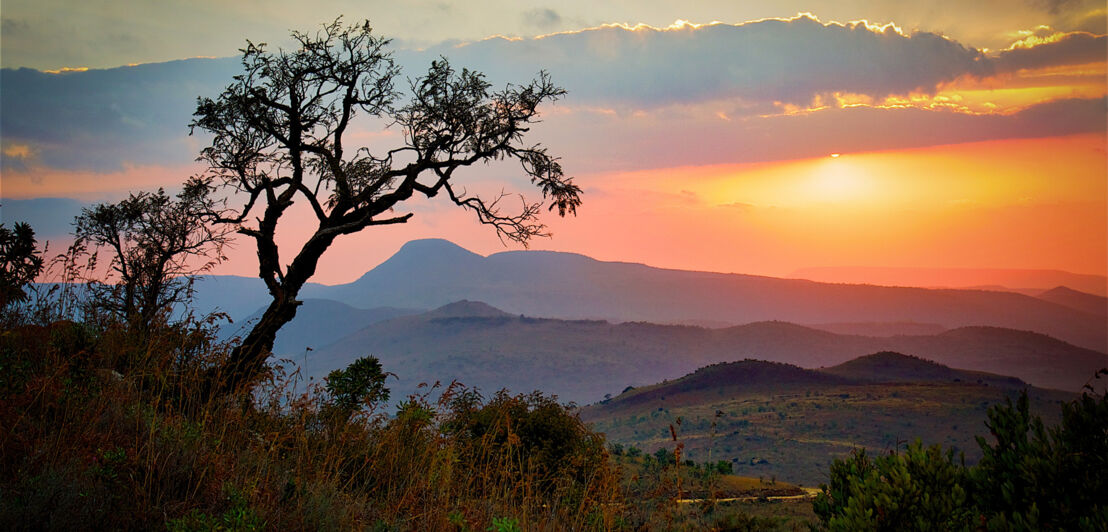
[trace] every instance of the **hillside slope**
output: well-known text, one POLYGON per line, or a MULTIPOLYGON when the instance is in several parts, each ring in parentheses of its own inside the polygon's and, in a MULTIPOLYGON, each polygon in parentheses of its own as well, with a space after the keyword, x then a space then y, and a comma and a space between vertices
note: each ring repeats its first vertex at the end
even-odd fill
POLYGON ((371 324, 307 356, 306 372, 319 377, 364 355, 378 356, 386 369, 399 375, 395 397, 405 397, 420 382, 458 380, 491 392, 504 386, 521 393, 539 389, 579 403, 592 402, 631 386, 639 386, 674 378, 710 364, 750 358, 788 363, 810 368, 835 365, 863 355, 892 350, 975 371, 1006 372, 1037 386, 1077 391, 1096 369, 1108 363, 1108 355, 1080 348, 1043 335, 998 328, 957 329, 930 336, 865 337, 834 334, 784 322, 762 322, 722 329, 631 322, 617 324, 604 321, 542 319, 504 313, 477 302, 452 304, 434 311, 371 324))
POLYGON ((696 460, 730 460, 737 474, 798 482, 811 486, 825 481, 829 462, 863 446, 873 453, 888 452, 920 437, 924 444, 937 443, 963 451, 971 464, 982 455, 973 436, 988 433, 984 424, 988 407, 1016 396, 1019 390, 1028 389, 1032 410, 1051 423, 1058 418, 1057 401, 1071 399, 1075 394, 1023 386, 1012 387, 1017 381, 1003 376, 964 371, 914 357, 889 352, 867 355, 826 370, 811 370, 785 364, 753 360, 707 366, 677 379, 627 391, 614 398, 581 408, 581 417, 610 440, 625 447, 634 446, 650 453, 660 448, 673 449, 678 443, 683 446, 683 456, 696 460))
POLYGON ((540 251, 510 251, 482 257, 444 240, 423 240, 406 243, 395 255, 354 282, 346 285, 305 287, 304 297, 332 299, 356 307, 369 305, 408 308, 433 308, 462 299, 484 301, 509 313, 569 319, 601 319, 671 323, 696 321, 738 323, 779 320, 797 323, 912 322, 934 324, 947 329, 968 326, 992 326, 1040 332, 1080 346, 1101 351, 1108 350, 1108 326, 1103 319, 1066 306, 1015 293, 978 290, 947 290, 819 283, 811 281, 743 275, 660 269, 638 264, 599 261, 577 254, 540 251))

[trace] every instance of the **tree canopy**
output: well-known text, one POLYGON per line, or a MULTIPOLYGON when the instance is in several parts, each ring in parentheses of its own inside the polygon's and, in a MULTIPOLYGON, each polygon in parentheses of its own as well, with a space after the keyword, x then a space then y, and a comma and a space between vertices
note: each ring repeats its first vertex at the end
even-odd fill
POLYGON ((373 226, 408 222, 413 213, 396 213, 402 203, 418 194, 430 198, 443 193, 456 205, 473 212, 479 223, 490 225, 502 239, 525 244, 532 238, 546 233, 538 217, 545 202, 560 215, 575 214, 582 192, 545 147, 524 140, 542 103, 556 100, 566 94, 543 72, 529 82, 497 90, 478 72, 454 69, 445 58, 433 61, 426 73, 410 81, 407 92, 397 89, 400 71, 387 49, 389 41, 373 34, 368 22, 347 26, 337 19, 313 34, 294 32, 295 49, 270 52, 264 44, 249 43, 242 51, 243 72, 216 98, 199 98, 192 129, 211 134, 211 143, 199 155, 209 168, 199 181, 234 193, 216 219, 255 241, 260 273, 273 301, 233 355, 221 378, 231 387, 248 382, 261 371, 278 329, 295 316, 298 292, 315 272, 321 256, 337 238, 373 226), (457 183, 459 168, 505 159, 517 160, 521 170, 541 192, 544 202, 523 202, 518 210, 506 210, 504 193, 491 199, 469 194, 457 183), (280 249, 275 237, 278 223, 298 201, 308 206, 315 217, 315 230, 297 250, 280 249), (403 143, 382 153, 352 143, 351 132, 358 117, 401 130, 403 143))

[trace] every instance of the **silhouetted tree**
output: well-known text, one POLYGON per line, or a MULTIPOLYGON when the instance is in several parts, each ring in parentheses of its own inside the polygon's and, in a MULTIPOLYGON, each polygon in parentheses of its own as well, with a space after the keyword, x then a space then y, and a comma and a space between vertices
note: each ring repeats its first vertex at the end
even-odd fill
POLYGON ((33 229, 27 223, 16 223, 11 230, 0 225, 0 310, 6 309, 9 304, 21 302, 28 298, 24 288, 37 277, 43 268, 43 260, 36 248, 36 242, 33 229))
POLYGON ((210 195, 211 189, 203 181, 191 180, 175 199, 162 190, 133 194, 118 203, 107 203, 84 209, 75 220, 75 246, 91 245, 94 251, 92 261, 99 250, 106 249, 111 253, 109 267, 114 277, 105 282, 89 280, 91 303, 114 320, 131 323, 140 330, 146 330, 158 316, 169 312, 175 304, 183 302, 189 298, 196 273, 208 270, 223 258, 221 252, 228 233, 223 228, 206 223, 206 218, 216 205, 210 195))
POLYGON ((410 101, 398 106, 400 94, 395 86, 399 71, 386 49, 388 41, 372 34, 368 22, 349 27, 336 20, 313 35, 295 32, 296 49, 268 52, 264 44, 248 43, 242 57, 243 70, 217 99, 199 98, 192 127, 212 134, 211 145, 202 151, 200 159, 208 164, 207 182, 231 190, 240 201, 219 218, 256 243, 260 274, 273 300, 221 371, 221 387, 234 387, 251 382, 262 370, 279 328, 295 317, 300 289, 314 274, 321 256, 339 236, 354 233, 371 226, 405 223, 413 214, 396 214, 394 209, 417 193, 430 198, 444 192, 453 203, 473 212, 479 222, 493 226, 501 238, 524 243, 545 230, 537 220, 542 204, 523 202, 521 210, 507 213, 500 209, 504 194, 490 200, 466 194, 456 183, 458 168, 503 159, 515 159, 559 215, 576 212, 580 191, 544 147, 524 143, 524 135, 537 118, 537 106, 565 94, 543 73, 529 83, 494 91, 481 74, 464 69, 458 73, 444 58, 433 62, 426 74, 410 82, 410 101), (382 154, 349 145, 349 133, 357 115, 372 117, 403 130, 403 144, 382 154), (278 222, 296 202, 302 202, 314 214, 316 229, 294 253, 282 255, 275 239, 278 222))

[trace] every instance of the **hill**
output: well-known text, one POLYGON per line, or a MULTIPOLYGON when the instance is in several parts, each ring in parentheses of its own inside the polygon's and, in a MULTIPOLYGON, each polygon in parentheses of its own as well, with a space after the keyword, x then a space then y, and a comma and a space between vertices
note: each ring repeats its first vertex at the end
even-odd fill
POLYGON ((964 382, 1019 389, 1027 387, 1026 383, 1017 378, 988 373, 955 369, 926 359, 889 351, 885 351, 857 358, 829 368, 820 368, 819 373, 837 376, 859 382, 891 383, 924 382, 939 382, 943 383, 964 382))
POLYGON ((865 322, 863 323, 837 323, 803 324, 808 327, 838 334, 882 337, 904 335, 924 335, 937 334, 948 330, 937 324, 909 322, 865 322))
MULTIPOLYGON (((297 317, 279 331, 273 349, 274 354, 279 358, 303 359, 309 350, 318 350, 345 337, 370 324, 418 313, 418 310, 383 307, 368 309, 359 309, 336 301, 315 299, 305 299, 297 312, 297 317)), ((261 318, 264 309, 258 309, 248 317, 223 328, 224 336, 229 337, 245 335, 257 320, 261 318)))
POLYGON ((809 368, 836 365, 866 354, 889 350, 903 352, 976 371, 1007 372, 1038 386, 1078 391, 1096 369, 1108 363, 1108 356, 1037 334, 998 328, 955 329, 935 335, 880 337, 841 335, 783 322, 761 322, 721 329, 633 322, 617 324, 599 320, 561 320, 509 314, 477 302, 459 302, 429 312, 372 323, 307 356, 304 371, 318 378, 365 355, 378 356, 387 371, 395 372, 401 380, 393 386, 394 397, 406 397, 421 382, 458 380, 491 392, 505 386, 519 393, 539 389, 579 403, 596 401, 630 386, 641 386, 676 377, 711 364, 751 358, 793 364, 809 368))
MULTIPOLYGON (((829 462, 862 446, 876 453, 894 449, 918 437, 926 444, 938 443, 965 451, 969 464, 981 457, 973 435, 987 433, 984 423, 987 407, 1015 396, 1022 387, 1013 387, 1018 380, 956 369, 930 361, 894 353, 879 353, 855 359, 834 368, 811 370, 784 364, 752 360, 707 366, 678 379, 627 391, 616 397, 581 409, 581 416, 611 441, 626 447, 634 446, 651 454, 659 448, 673 449, 671 427, 684 448, 683 455, 693 460, 716 459, 730 460, 737 474, 797 482, 810 486, 825 481, 829 462), (923 372, 917 379, 910 374, 917 369, 923 372)), ((1075 394, 1028 387, 1032 409, 1050 423, 1058 418, 1057 401, 1069 399, 1075 394)))
POLYGON ((1037 331, 1089 349, 1108 351, 1108 326, 1103 319, 1062 305, 1016 293, 979 290, 932 289, 820 283, 806 280, 661 269, 638 264, 598 261, 581 255, 546 251, 510 251, 483 257, 444 240, 419 240, 406 244, 392 257, 351 284, 305 287, 304 297, 331 299, 357 307, 368 303, 404 308, 432 308, 463 299, 484 301, 511 314, 572 319, 600 319, 662 323, 745 323, 774 320, 801 323, 915 322, 933 324, 949 329, 966 326, 991 326, 1037 331))
POLYGON ((1082 311, 1103 318, 1108 318, 1108 298, 1071 289, 1064 286, 1059 286, 1036 296, 1040 299, 1082 311))
POLYGON ((618 396, 604 402, 611 407, 622 409, 641 407, 645 405, 668 405, 695 404, 721 395, 732 396, 753 393, 778 393, 789 390, 801 390, 835 385, 858 384, 859 380, 828 373, 804 369, 791 364, 748 359, 742 361, 718 363, 701 368, 681 378, 659 384, 626 390, 618 396))

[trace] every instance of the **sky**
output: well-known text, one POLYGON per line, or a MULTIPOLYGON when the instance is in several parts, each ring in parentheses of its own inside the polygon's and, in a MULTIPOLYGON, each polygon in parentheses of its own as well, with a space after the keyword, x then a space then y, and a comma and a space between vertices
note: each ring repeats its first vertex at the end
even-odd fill
MULTIPOLYGON (((542 109, 542 120, 527 136, 549 147, 585 192, 577 217, 544 216, 553 237, 534 241, 531 248, 576 252, 604 260, 640 262, 662 267, 782 276, 811 267, 990 268, 1051 269, 1103 276, 1108 268, 1108 159, 1106 155, 1108 19, 1102 0, 717 2, 609 1, 326 2, 100 1, 6 0, 0 23, 0 216, 5 224, 26 219, 54 249, 65 243, 73 216, 92 203, 119 200, 130 192, 176 186, 204 169, 194 161, 207 140, 187 129, 197 96, 216 96, 238 70, 237 51, 248 40, 289 47, 289 30, 309 31, 341 14, 349 23, 368 18, 378 34, 391 37, 395 56, 407 76, 416 77, 437 57, 484 72, 495 85, 526 81, 544 69, 569 94, 542 109)), ((509 249, 467 213, 438 198, 405 205, 415 215, 408 224, 376 228, 339 240, 325 256, 314 281, 349 283, 415 238, 444 237, 483 255, 509 249)), ((460 176, 469 191, 538 193, 511 166, 476 166, 460 176)), ((388 149, 404 141, 399 131, 363 122, 353 139, 372 149, 388 149)), ((242 241, 216 272, 251 276, 256 269, 252 249, 242 241)), ((308 218, 296 212, 280 226, 282 243, 292 245, 309 233, 308 218)))

